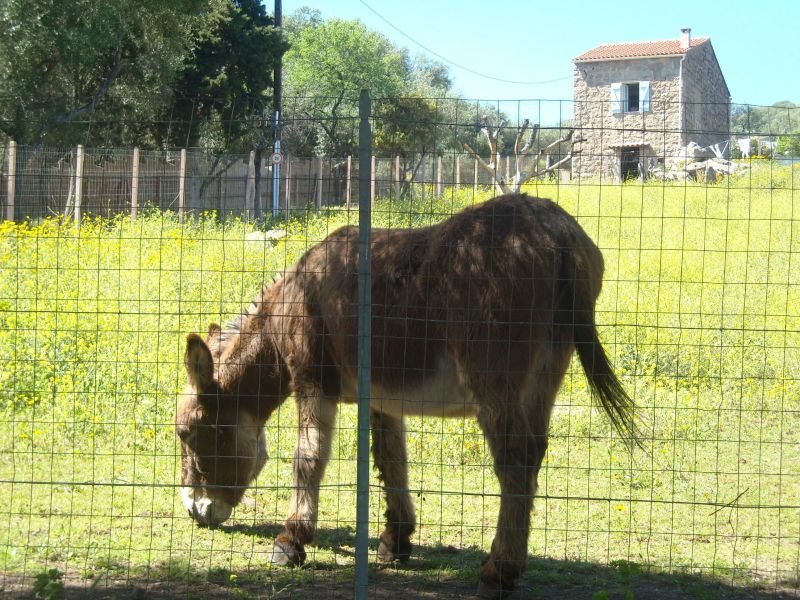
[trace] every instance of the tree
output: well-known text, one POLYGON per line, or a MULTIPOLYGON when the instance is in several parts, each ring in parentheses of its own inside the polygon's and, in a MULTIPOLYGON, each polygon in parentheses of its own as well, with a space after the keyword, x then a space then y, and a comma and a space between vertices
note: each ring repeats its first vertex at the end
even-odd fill
POLYGON ((405 83, 409 69, 406 56, 381 34, 368 30, 359 20, 349 21, 335 19, 320 21, 304 12, 302 23, 290 17, 289 25, 291 49, 285 55, 285 88, 287 97, 294 97, 295 101, 286 107, 288 125, 283 137, 295 151, 308 151, 320 155, 343 156, 354 151, 357 146, 355 127, 357 112, 357 99, 361 89, 368 89, 374 98, 400 97, 406 88, 405 83))
POLYGON ((476 159, 480 168, 492 178, 496 191, 501 194, 519 192, 526 182, 551 172, 570 161, 572 157, 581 151, 574 147, 584 140, 574 137, 575 129, 570 129, 558 139, 544 145, 536 143, 540 127, 526 119, 517 128, 512 152, 514 157, 514 173, 509 181, 503 173, 499 159, 499 141, 501 133, 508 129, 504 118, 495 126, 491 117, 486 116, 481 130, 485 137, 490 150, 490 156, 487 163, 468 142, 462 142, 463 149, 476 159))
POLYGON ((441 125, 441 118, 437 104, 433 99, 416 96, 380 99, 373 104, 374 127, 373 142, 373 152, 400 157, 401 163, 403 187, 400 195, 407 195, 409 188, 409 179, 405 175, 411 173, 413 178, 427 154, 440 152, 445 145, 448 137, 446 131, 441 125))
POLYGON ((192 32, 193 45, 191 54, 180 69, 175 87, 175 100, 166 123, 159 136, 162 144, 173 146, 200 146, 216 151, 242 151, 265 146, 267 134, 264 126, 269 121, 267 112, 272 96, 272 73, 276 61, 286 50, 288 45, 258 0, 210 0, 206 9, 196 23, 192 32))
POLYGON ((376 151, 388 154, 405 156, 417 153, 428 153, 437 151, 443 132, 437 132, 437 126, 440 122, 437 106, 434 100, 417 96, 406 96, 398 98, 379 99, 373 106, 373 114, 375 119, 373 147, 376 151))
POLYGON ((186 53, 189 28, 203 4, 202 0, 141 0, 137 2, 96 2, 92 0, 5 0, 0 7, 0 128, 5 134, 21 143, 71 144, 81 142, 126 143, 145 132, 123 125, 132 121, 141 123, 154 118, 170 100, 169 87, 186 53))
POLYGON ((797 130, 800 125, 800 107, 791 101, 779 101, 770 106, 734 105, 731 111, 731 131, 737 134, 758 134, 762 136, 771 136, 784 134, 797 130))
POLYGON ((446 66, 423 55, 418 55, 413 60, 411 64, 410 79, 410 86, 415 92, 421 96, 443 98, 452 95, 452 79, 446 66))
POLYGON ((783 136, 780 137, 776 148, 776 153, 787 156, 796 157, 800 157, 800 129, 789 135, 783 136))

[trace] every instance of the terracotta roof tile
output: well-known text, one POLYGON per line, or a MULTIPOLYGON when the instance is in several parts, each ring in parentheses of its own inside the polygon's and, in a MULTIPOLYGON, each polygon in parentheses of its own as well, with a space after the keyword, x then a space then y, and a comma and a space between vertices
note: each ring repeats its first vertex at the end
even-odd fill
MULTIPOLYGON (((603 44, 575 58, 574 61, 588 61, 633 58, 684 54, 687 50, 680 48, 680 39, 650 41, 625 43, 603 44)), ((708 41, 708 36, 691 39, 691 48, 696 47, 708 41)))

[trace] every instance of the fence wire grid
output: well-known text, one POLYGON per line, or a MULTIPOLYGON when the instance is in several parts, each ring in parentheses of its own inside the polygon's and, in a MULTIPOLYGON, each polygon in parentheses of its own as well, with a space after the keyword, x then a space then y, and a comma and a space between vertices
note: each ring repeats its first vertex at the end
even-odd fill
POLYGON ((728 112, 722 126, 679 128, 668 102, 617 111, 611 103, 477 102, 414 98, 375 100, 370 115, 371 147, 359 146, 356 102, 337 116, 338 138, 324 137, 334 123, 299 111, 303 99, 286 99, 283 154, 273 160, 269 152, 110 145, 52 146, 5 141, 2 150, 0 268, 0 590, 9 596, 352 598, 356 554, 368 555, 368 597, 471 597, 493 580, 517 597, 790 598, 800 595, 800 161, 779 151, 800 127, 800 113, 786 109, 786 132, 748 127, 757 107, 695 106, 696 114, 728 112), (548 393, 562 372, 550 362, 560 321, 533 315, 567 278, 580 288, 591 276, 553 271, 546 257, 574 255, 576 247, 529 237, 542 224, 525 216, 540 200, 515 197, 516 208, 489 203, 495 195, 520 192, 558 204, 559 227, 579 226, 601 251, 605 266, 595 312, 598 334, 624 390, 635 401, 641 446, 629 444, 603 412, 577 356, 568 361, 549 419, 548 393), (356 546, 357 465, 356 314, 357 232, 360 202, 372 212, 372 410, 372 452, 379 466, 369 475, 367 547, 356 546), (528 527, 525 517, 533 466, 543 460, 528 527), (520 243, 536 267, 509 262, 508 248, 520 243), (538 367, 525 380, 514 368, 521 354, 538 367), (481 305, 492 318, 469 321, 481 305), (526 315, 514 302, 531 302, 526 315))

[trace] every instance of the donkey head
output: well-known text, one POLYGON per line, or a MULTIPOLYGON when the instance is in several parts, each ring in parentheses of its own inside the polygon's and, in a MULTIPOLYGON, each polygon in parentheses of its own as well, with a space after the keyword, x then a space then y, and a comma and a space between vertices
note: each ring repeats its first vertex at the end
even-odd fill
POLYGON ((208 343, 195 334, 188 335, 185 356, 188 383, 179 401, 176 422, 177 433, 181 441, 182 460, 181 479, 183 504, 193 519, 201 525, 216 526, 227 520, 235 506, 240 502, 247 487, 258 474, 266 462, 267 456, 263 424, 248 408, 246 398, 225 392, 219 384, 215 362, 219 357, 219 327, 213 326, 209 330, 208 343))

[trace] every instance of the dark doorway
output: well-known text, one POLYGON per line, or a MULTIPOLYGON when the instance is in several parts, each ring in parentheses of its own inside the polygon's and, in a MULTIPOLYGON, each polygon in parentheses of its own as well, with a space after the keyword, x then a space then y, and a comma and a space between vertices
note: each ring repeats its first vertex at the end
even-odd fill
POLYGON ((621 168, 620 177, 623 182, 632 179, 637 179, 640 175, 640 169, 641 153, 639 147, 634 146, 632 147, 622 147, 620 151, 620 162, 621 168))

